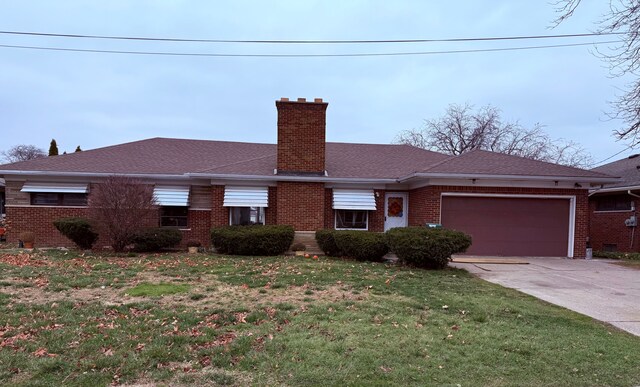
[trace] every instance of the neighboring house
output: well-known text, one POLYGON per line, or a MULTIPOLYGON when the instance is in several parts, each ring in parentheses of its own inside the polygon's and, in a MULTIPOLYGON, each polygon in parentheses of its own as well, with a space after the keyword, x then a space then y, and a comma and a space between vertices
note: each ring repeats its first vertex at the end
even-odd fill
POLYGON ((638 154, 593 169, 593 171, 622 177, 620 181, 612 184, 607 184, 591 191, 590 196, 590 241, 594 250, 611 251, 640 251, 640 236, 637 229, 636 208, 640 203, 640 158, 638 154))
POLYGON ((0 218, 4 216, 5 212, 5 180, 0 178, 0 218))
POLYGON ((8 241, 16 242, 18 231, 33 230, 40 245, 60 246, 71 244, 52 227, 53 219, 86 215, 87 194, 106 176, 114 174, 135 176, 153 185, 159 206, 158 224, 167 227, 176 227, 183 231, 185 240, 195 239, 209 246, 209 230, 216 226, 257 223, 293 225, 299 237, 322 228, 366 230, 379 233, 393 227, 418 226, 434 223, 469 233, 474 238, 469 254, 584 257, 588 233, 588 189, 617 180, 605 174, 486 151, 475 151, 454 157, 405 145, 325 143, 325 115, 328 104, 320 99, 290 101, 285 98, 276 101, 278 144, 266 144, 155 138, 76 153, 0 166, 0 175, 7 180, 7 216, 14 224, 8 241))

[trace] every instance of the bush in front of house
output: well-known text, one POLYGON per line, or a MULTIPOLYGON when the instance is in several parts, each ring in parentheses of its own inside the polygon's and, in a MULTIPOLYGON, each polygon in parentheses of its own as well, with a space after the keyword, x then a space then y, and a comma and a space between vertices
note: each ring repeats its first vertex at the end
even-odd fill
POLYGON ((135 234, 131 241, 134 245, 133 250, 139 252, 152 252, 174 247, 180 243, 182 239, 182 234, 178 229, 164 228, 149 228, 135 234))
POLYGON ((615 252, 597 251, 593 251, 593 257, 611 259, 619 259, 636 260, 640 260, 640 253, 636 252, 615 252))
POLYGON ((386 232, 386 240, 391 249, 398 257, 401 262, 408 265, 430 269, 442 269, 447 266, 453 254, 461 253, 467 250, 471 245, 471 237, 461 232, 443 229, 432 229, 421 227, 410 227, 406 228, 395 228, 386 232))
POLYGON ((335 241, 334 234, 338 231, 330 229, 322 229, 315 232, 315 238, 320 248, 326 256, 340 257, 344 255, 342 251, 337 246, 335 241))
POLYGON ((68 218, 62 218, 54 221, 53 223, 57 230, 77 245, 80 249, 87 250, 91 249, 97 240, 99 235, 93 229, 88 219, 77 217, 70 217, 68 218))
POLYGON ((280 255, 286 252, 293 241, 294 235, 294 231, 293 227, 284 225, 248 225, 244 226, 227 226, 211 229, 211 239, 213 247, 220 253, 224 254, 256 256, 263 256, 280 255))
POLYGON ((361 261, 370 261, 379 262, 383 260, 383 256, 389 252, 389 248, 385 240, 384 234, 364 231, 335 231, 333 235, 337 248, 346 256, 361 261))

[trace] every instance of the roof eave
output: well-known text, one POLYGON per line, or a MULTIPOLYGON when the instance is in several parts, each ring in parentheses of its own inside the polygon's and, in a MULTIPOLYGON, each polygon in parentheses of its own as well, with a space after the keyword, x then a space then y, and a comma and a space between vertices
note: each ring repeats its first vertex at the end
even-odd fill
POLYGON ((92 172, 73 172, 51 171, 34 171, 12 170, 0 170, 0 175, 33 176, 43 176, 66 177, 106 177, 115 175, 139 178, 173 179, 183 179, 187 180, 189 177, 184 174, 160 174, 138 173, 114 173, 92 172))
POLYGON ((341 183, 349 182, 350 183, 366 183, 391 184, 398 183, 398 179, 386 178, 345 178, 321 176, 299 176, 275 175, 250 175, 228 174, 194 173, 188 173, 187 176, 195 178, 219 179, 226 180, 249 181, 280 181, 303 182, 341 183))
POLYGON ((441 173, 423 173, 417 172, 398 179, 401 184, 413 178, 445 178, 468 179, 484 179, 507 180, 519 180, 548 181, 559 181, 584 182, 604 184, 619 182, 620 178, 608 177, 591 177, 569 176, 548 176, 526 175, 512 175, 490 174, 463 174, 441 173))
POLYGON ((602 193, 615 192, 622 191, 626 192, 630 190, 640 190, 640 185, 626 185, 628 186, 623 186, 606 188, 602 188, 590 190, 590 196, 598 193, 602 193))

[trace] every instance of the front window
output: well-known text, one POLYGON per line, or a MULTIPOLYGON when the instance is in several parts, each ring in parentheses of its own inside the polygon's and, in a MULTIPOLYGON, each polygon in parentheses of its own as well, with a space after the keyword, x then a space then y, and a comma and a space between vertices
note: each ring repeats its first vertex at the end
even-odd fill
POLYGON ((345 229, 368 230, 368 211, 362 210, 336 210, 336 229, 345 229))
POLYGON ((48 206, 87 206, 87 194, 81 193, 31 193, 31 205, 48 206))
POLYGON ((161 206, 160 209, 160 223, 161 227, 175 227, 186 228, 188 225, 188 207, 180 206, 161 206))
POLYGON ((626 195, 616 195, 614 196, 601 196, 596 199, 596 211, 631 211, 631 202, 630 198, 626 195))
POLYGON ((264 224, 264 207, 230 207, 230 225, 245 225, 264 224))

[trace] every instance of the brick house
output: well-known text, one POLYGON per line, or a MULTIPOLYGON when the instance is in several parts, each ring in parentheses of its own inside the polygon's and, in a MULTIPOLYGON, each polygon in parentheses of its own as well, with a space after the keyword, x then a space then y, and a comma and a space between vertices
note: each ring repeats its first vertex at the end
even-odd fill
POLYGON ((640 204, 640 159, 640 155, 636 154, 626 158, 597 167, 593 171, 622 177, 618 182, 604 185, 591 191, 589 199, 590 221, 590 241, 594 250, 609 251, 636 252, 640 251, 640 237, 637 233, 636 226, 633 222, 637 215, 636 206, 640 204))
POLYGON ((65 155, 0 166, 0 176, 6 179, 7 216, 14 224, 8 241, 16 242, 18 231, 29 230, 36 232, 36 245, 62 246, 71 244, 53 228, 52 221, 60 217, 85 214, 88 194, 106 176, 117 174, 135 176, 153 185, 159 208, 158 224, 178 228, 185 234, 183 240, 196 239, 209 246, 209 230, 215 226, 256 223, 292 225, 300 238, 322 228, 352 229, 382 232, 390 228, 437 223, 472 234, 474 242, 469 254, 584 257, 588 232, 588 191, 593 186, 617 181, 605 174, 479 150, 454 157, 405 145, 352 144, 325 142, 325 118, 328 104, 320 99, 291 101, 284 98, 276 102, 278 144, 270 144, 155 138, 65 155))

